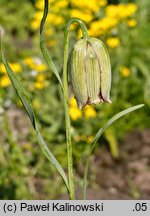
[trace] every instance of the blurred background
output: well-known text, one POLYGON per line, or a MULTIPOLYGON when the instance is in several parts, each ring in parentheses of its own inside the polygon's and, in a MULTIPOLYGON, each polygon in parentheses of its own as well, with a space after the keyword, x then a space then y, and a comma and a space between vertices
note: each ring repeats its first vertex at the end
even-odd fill
MULTIPOLYGON (((88 199, 150 199, 150 78, 150 15, 150 0, 86 0, 51 0, 49 14, 45 28, 45 38, 46 44, 59 71, 62 75, 63 53, 63 33, 66 22, 71 17, 77 17, 83 20, 87 25, 90 36, 99 38, 108 46, 112 67, 112 83, 111 96, 112 104, 100 104, 94 107, 89 105, 81 111, 77 107, 75 99, 70 95, 70 112, 72 128, 71 127, 72 137, 75 175, 76 181, 77 195, 79 199, 81 190, 84 164, 84 158, 97 130, 111 117, 122 110, 138 104, 145 103, 144 108, 129 114, 107 129, 98 144, 91 159, 91 164, 89 174, 88 199)), ((54 75, 47 67, 42 57, 39 46, 39 26, 43 11, 43 0, 0 0, 0 27, 6 56, 12 68, 28 91, 33 104, 42 134, 49 146, 66 171, 67 170, 63 101, 58 83, 54 75)), ((28 118, 10 82, 2 63, 0 61, 0 199, 67 199, 66 190, 61 179, 41 151, 28 118)), ((70 39, 70 49, 80 37, 81 33, 77 25, 73 24, 71 28, 70 39)))

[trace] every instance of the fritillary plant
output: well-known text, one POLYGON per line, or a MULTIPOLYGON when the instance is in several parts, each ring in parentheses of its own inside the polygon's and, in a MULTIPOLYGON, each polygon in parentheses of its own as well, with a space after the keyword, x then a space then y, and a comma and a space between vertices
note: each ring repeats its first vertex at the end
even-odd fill
MULTIPOLYGON (((98 39, 89 37, 88 32, 86 26, 83 21, 77 18, 71 18, 66 25, 64 33, 64 53, 63 76, 62 80, 56 66, 52 60, 48 50, 45 45, 44 41, 43 30, 48 13, 48 0, 45 0, 44 11, 40 26, 40 48, 44 58, 51 71, 55 74, 60 85, 62 91, 64 102, 64 110, 66 130, 66 141, 68 168, 68 172, 66 173, 59 162, 51 151, 41 135, 33 108, 27 92, 18 79, 16 75, 11 68, 3 52, 1 42, 1 49, 2 61, 5 67, 12 84, 16 91, 30 119, 32 124, 35 131, 36 136, 41 149, 46 156, 50 162, 56 169, 58 173, 62 178, 66 187, 68 193, 69 199, 73 200, 76 199, 75 194, 74 178, 73 165, 72 148, 71 137, 71 125, 69 113, 68 79, 69 74, 75 96, 79 107, 81 109, 88 104, 95 104, 105 102, 111 102, 109 98, 110 89, 111 83, 111 71, 109 55, 107 49, 103 43, 98 39), (83 36, 74 46, 69 57, 69 37, 70 25, 74 22, 78 24, 82 31, 83 36)), ((86 195, 88 171, 90 160, 93 150, 99 139, 105 130, 117 120, 127 114, 144 106, 145 105, 141 104, 129 108, 120 112, 108 120, 105 125, 98 130, 96 134, 93 142, 89 148, 85 163, 85 167, 83 179, 82 195, 81 199, 86 199, 86 195)))

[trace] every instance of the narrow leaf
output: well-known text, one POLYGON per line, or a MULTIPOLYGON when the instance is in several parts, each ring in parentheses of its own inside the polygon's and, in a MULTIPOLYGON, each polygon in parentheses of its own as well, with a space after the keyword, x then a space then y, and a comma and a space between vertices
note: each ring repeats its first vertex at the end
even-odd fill
POLYGON ((99 129, 90 148, 89 151, 88 156, 87 154, 86 160, 84 172, 83 187, 83 199, 87 198, 86 197, 86 193, 87 181, 88 171, 90 159, 90 157, 92 153, 92 151, 96 144, 98 140, 105 130, 117 120, 127 114, 134 111, 135 110, 136 110, 143 107, 145 105, 143 104, 139 104, 141 105, 137 105, 122 111, 119 113, 115 115, 110 119, 107 122, 103 127, 99 129))
POLYGON ((35 131, 37 139, 42 150, 47 157, 49 161, 53 164, 64 181, 68 190, 69 190, 68 181, 67 177, 63 169, 60 164, 52 153, 47 146, 38 128, 34 112, 32 105, 27 93, 22 85, 17 78, 16 75, 11 68, 8 63, 3 53, 2 48, 2 44, 1 47, 2 60, 5 67, 8 75, 10 78, 11 82, 17 93, 24 106, 25 109, 31 121, 35 131))
POLYGON ((15 74, 10 67, 8 63, 3 54, 2 49, 1 47, 2 60, 5 67, 8 75, 10 79, 13 86, 17 92, 18 95, 25 108, 26 111, 31 121, 34 128, 35 130, 35 118, 34 111, 33 111, 31 103, 27 94, 25 90, 18 79, 17 79, 15 74))
POLYGON ((49 67, 53 72, 57 78, 59 82, 62 89, 63 89, 63 87, 61 79, 57 69, 55 65, 52 60, 48 50, 45 46, 44 44, 43 31, 43 30, 45 23, 48 13, 48 0, 45 0, 44 11, 42 19, 40 25, 40 46, 42 54, 46 62, 49 67))
POLYGON ((110 119, 109 119, 105 125, 101 128, 99 129, 97 133, 91 146, 90 150, 92 153, 93 148, 94 148, 96 143, 104 131, 112 124, 117 120, 127 114, 134 111, 135 110, 136 110, 143 107, 145 105, 143 104, 139 104, 141 105, 137 105, 130 108, 124 110, 115 115, 110 119))

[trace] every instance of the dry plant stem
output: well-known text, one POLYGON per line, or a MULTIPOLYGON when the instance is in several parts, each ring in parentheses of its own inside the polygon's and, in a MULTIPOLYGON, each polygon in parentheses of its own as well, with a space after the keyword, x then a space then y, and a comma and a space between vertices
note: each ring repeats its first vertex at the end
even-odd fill
POLYGON ((87 29, 84 23, 80 20, 76 18, 73 18, 69 20, 66 26, 64 36, 64 56, 63 75, 63 86, 64 92, 63 90, 64 96, 64 104, 65 114, 66 132, 67 151, 68 165, 69 184, 69 198, 72 200, 76 199, 75 198, 74 182, 73 171, 73 165, 72 148, 71 138, 70 125, 69 106, 68 87, 68 81, 67 66, 68 60, 69 42, 69 31, 70 25, 74 22, 75 22, 79 24, 82 30, 83 36, 85 38, 87 38, 87 29))

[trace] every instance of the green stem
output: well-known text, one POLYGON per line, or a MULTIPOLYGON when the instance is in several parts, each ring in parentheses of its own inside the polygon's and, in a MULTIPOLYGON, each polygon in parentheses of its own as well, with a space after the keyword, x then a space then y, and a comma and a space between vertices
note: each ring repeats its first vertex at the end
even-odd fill
POLYGON ((90 159, 90 154, 88 154, 85 164, 84 173, 83 186, 83 200, 87 199, 86 198, 86 193, 87 181, 88 171, 90 159))
POLYGON ((63 90, 64 96, 64 103, 65 115, 66 133, 67 150, 68 166, 69 184, 69 197, 71 200, 75 199, 74 181, 73 172, 73 164, 72 147, 71 138, 70 125, 69 106, 68 86, 67 65, 68 61, 69 45, 69 31, 70 25, 74 22, 78 23, 80 25, 83 35, 84 38, 86 39, 88 36, 86 25, 80 20, 77 18, 71 18, 68 22, 65 28, 64 39, 64 56, 63 75, 63 86, 64 92, 63 90))

